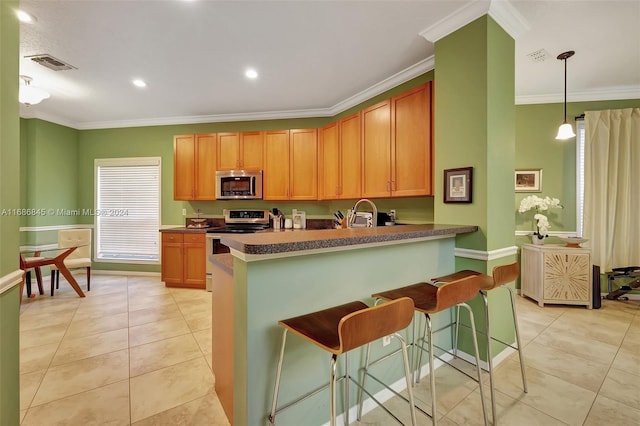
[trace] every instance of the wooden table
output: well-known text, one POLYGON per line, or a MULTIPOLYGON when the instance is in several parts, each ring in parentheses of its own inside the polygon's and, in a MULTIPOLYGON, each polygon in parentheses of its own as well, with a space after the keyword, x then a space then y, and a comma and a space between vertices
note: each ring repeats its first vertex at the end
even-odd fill
MULTIPOLYGON (((80 297, 85 297, 84 293, 71 273, 64 263, 64 261, 73 251, 77 249, 77 246, 62 249, 58 249, 61 251, 54 257, 46 257, 35 260, 28 261, 23 258, 22 253, 20 255, 20 267, 23 271, 27 269, 51 265, 55 265, 79 296, 80 297)), ((20 289, 20 294, 22 295, 24 284, 24 280, 20 289)))

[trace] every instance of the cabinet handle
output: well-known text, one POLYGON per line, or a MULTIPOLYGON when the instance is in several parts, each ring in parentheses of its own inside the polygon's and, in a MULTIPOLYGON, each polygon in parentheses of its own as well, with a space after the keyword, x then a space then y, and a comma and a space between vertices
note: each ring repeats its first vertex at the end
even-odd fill
POLYGON ((391 185, 390 181, 387 181, 387 186, 386 184, 387 192, 391 192, 391 185))
POLYGON ((397 191, 396 184, 396 183, 393 179, 391 182, 391 189, 392 193, 393 191, 397 191))

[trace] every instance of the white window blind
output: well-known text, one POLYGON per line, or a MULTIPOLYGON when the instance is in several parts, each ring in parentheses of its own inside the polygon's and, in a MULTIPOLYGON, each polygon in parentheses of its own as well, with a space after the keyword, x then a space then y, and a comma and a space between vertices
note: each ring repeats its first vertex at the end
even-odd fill
POLYGON ((105 261, 126 261, 135 263, 159 261, 159 253, 160 249, 159 238, 161 199, 160 195, 161 159, 157 157, 139 158, 95 159, 96 207, 95 213, 96 233, 96 258, 105 261))
POLYGON ((582 237, 583 233, 584 207, 584 180, 585 158, 585 123, 583 119, 579 120, 576 120, 576 233, 578 237, 582 237))

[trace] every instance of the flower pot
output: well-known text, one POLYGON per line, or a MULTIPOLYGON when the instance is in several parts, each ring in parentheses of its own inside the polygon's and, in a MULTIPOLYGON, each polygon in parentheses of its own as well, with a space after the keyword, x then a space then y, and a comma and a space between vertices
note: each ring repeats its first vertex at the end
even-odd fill
POLYGON ((538 245, 544 245, 544 238, 539 238, 538 235, 533 234, 532 236, 531 234, 532 242, 533 244, 538 245))

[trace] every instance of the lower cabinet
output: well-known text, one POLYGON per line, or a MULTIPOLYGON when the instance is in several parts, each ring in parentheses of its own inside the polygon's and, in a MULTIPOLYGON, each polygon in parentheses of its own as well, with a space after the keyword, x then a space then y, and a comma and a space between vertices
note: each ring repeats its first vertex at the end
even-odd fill
POLYGON ((591 275, 592 267, 590 250, 585 248, 575 248, 558 245, 543 245, 523 244, 521 255, 521 294, 535 300, 541 306, 548 304, 559 304, 582 305, 592 308, 592 279, 591 275))
POLYGON ((205 290, 206 280, 205 233, 188 233, 162 232, 162 256, 161 279, 167 287, 200 288, 205 290))

